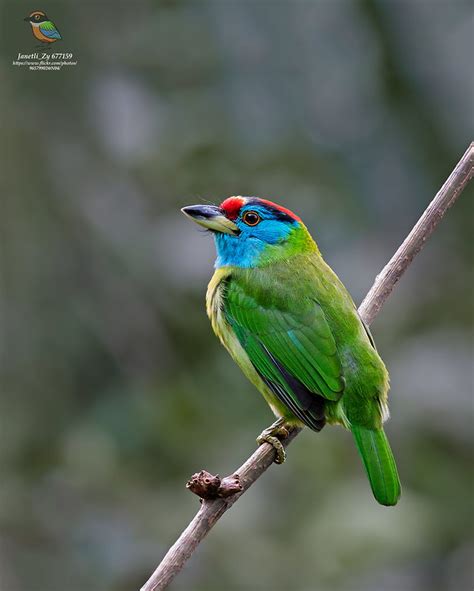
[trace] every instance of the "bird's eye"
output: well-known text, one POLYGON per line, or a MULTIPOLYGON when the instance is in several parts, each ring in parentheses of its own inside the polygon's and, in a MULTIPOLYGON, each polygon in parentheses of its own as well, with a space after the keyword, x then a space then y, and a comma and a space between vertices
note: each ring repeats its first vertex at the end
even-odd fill
POLYGON ((39 20, 40 16, 40 15, 37 14, 37 16, 36 14, 34 18, 37 20, 39 20))
POLYGON ((250 226, 256 226, 261 220, 260 216, 257 212, 253 211, 248 211, 244 213, 243 218, 242 218, 245 223, 250 226))

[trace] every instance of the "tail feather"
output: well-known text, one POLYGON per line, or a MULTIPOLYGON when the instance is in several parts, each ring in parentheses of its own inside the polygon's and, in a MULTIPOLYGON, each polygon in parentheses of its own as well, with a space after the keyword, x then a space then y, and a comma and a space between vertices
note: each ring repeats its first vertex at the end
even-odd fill
POLYGON ((374 496, 380 504, 390 506, 396 504, 400 497, 401 491, 401 487, 396 465, 387 437, 382 429, 373 430, 357 426, 352 424, 351 429, 366 470, 374 496))

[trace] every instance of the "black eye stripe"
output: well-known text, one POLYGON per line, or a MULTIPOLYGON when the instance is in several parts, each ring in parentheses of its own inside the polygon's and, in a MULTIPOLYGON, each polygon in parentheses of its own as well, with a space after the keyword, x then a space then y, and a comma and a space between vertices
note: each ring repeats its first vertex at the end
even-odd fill
MULTIPOLYGON (((283 211, 269 204, 265 204, 265 219, 273 219, 279 221, 289 222, 294 223, 295 219, 283 211)), ((259 206, 260 204, 260 199, 253 197, 249 197, 246 205, 248 206, 252 205, 259 206)))

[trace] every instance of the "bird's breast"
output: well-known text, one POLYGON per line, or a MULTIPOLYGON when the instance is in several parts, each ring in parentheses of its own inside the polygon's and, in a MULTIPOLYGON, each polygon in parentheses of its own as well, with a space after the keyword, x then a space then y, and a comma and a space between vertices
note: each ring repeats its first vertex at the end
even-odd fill
POLYGON ((231 271, 228 267, 223 267, 216 270, 208 286, 206 297, 206 307, 207 313, 214 331, 226 347, 228 347, 227 343, 224 340, 224 333, 226 333, 228 324, 225 319, 223 311, 224 305, 224 300, 225 282, 230 277, 231 271))
POLYGON ((231 271, 230 267, 217 268, 208 286, 206 301, 207 312, 211 322, 212 327, 216 335, 246 376, 261 390, 265 387, 254 368, 248 356, 242 347, 232 328, 226 319, 224 310, 226 283, 230 279, 231 271))

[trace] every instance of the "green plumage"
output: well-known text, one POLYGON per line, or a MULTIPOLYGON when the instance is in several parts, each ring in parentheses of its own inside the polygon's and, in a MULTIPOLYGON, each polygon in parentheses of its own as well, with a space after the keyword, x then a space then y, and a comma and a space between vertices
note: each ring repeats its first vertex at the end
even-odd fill
POLYGON ((351 429, 366 470, 371 486, 374 495, 378 502, 384 505, 395 505, 400 497, 401 489, 395 462, 390 446, 385 433, 382 428, 373 430, 355 425, 351 425, 351 429))
POLYGON ((57 29, 53 22, 51 21, 45 21, 40 24, 41 29, 42 29, 50 31, 57 30, 57 29))
MULTIPOLYGON (((251 380, 262 390, 262 379, 273 396, 273 406, 278 409, 278 415, 314 427, 318 420, 310 408, 305 408, 308 397, 302 397, 279 370, 280 366, 302 383, 309 392, 324 399, 324 413, 326 422, 341 424, 352 431, 367 471, 374 495, 381 504, 394 505, 400 496, 400 487, 394 459, 382 427, 382 417, 386 411, 388 376, 384 365, 377 352, 348 292, 317 251, 292 257, 290 265, 286 260, 255 269, 234 268, 220 283, 219 297, 223 303, 223 317, 217 328, 218 335, 232 330, 257 373, 251 380), (289 399, 293 404, 291 408, 285 401, 289 399), (283 389, 283 396, 274 392, 283 389)), ((228 347, 237 363, 246 365, 241 355, 228 347)))
MULTIPOLYGON (((229 237, 233 229, 226 217, 224 235, 217 234, 216 242, 221 261, 208 287, 207 308, 214 330, 244 373, 262 393, 276 415, 291 424, 308 426, 317 432, 326 424, 339 424, 352 431, 375 497, 382 505, 395 505, 399 499, 401 488, 394 459, 382 423, 388 416, 387 400, 389 385, 388 373, 375 347, 369 331, 362 321, 351 297, 339 279, 325 262, 303 223, 287 210, 273 212, 279 206, 251 198, 229 198, 228 202, 251 199, 252 227, 256 211, 262 217, 260 234, 246 229, 241 215, 235 225, 241 234, 229 237), (270 209, 272 226, 264 226, 265 207, 270 209), (264 249, 253 237, 268 240, 264 249), (290 225, 290 232, 281 228, 283 223, 290 225), (285 217, 290 217, 290 222, 284 222, 285 217)), ((213 219, 214 227, 225 208, 225 202, 213 219)), ((231 212, 235 204, 231 202, 228 207, 231 212)))

